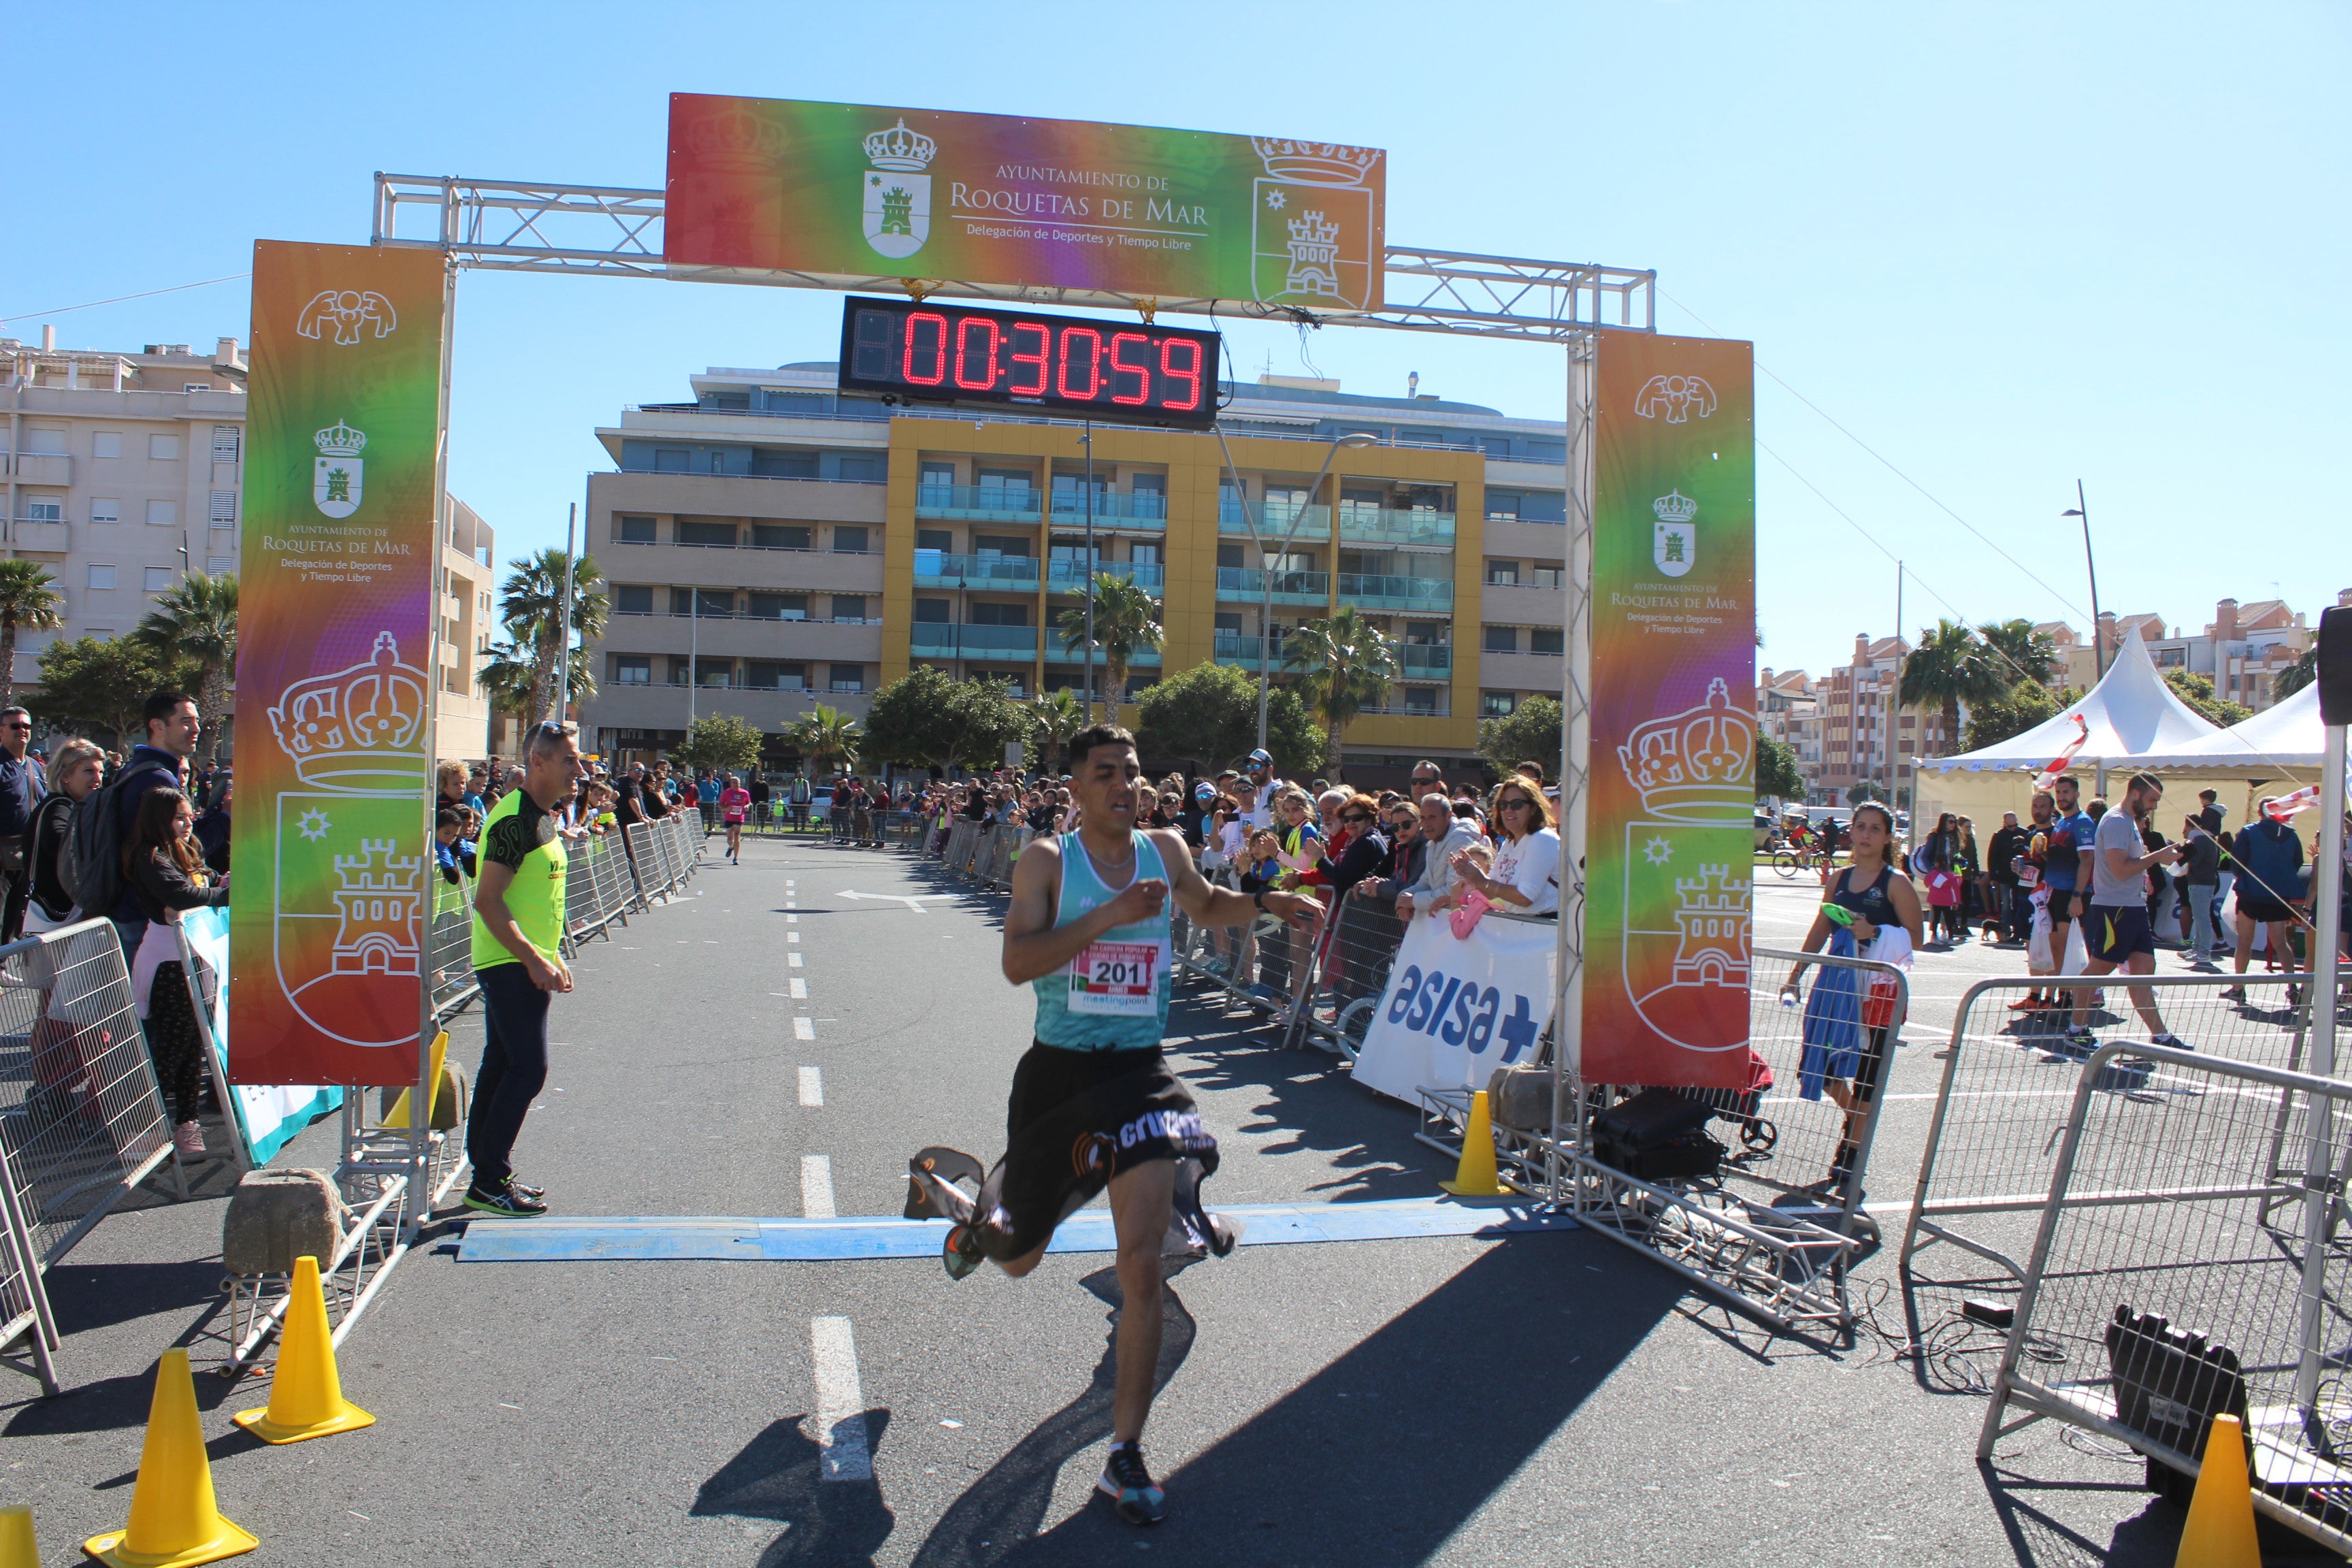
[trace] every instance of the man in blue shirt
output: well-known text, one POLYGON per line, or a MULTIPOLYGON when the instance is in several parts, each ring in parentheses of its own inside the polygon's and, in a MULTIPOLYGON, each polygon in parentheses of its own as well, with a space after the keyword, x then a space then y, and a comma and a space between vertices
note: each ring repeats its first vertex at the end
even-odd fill
POLYGON ((2093 879, 2092 859, 2097 824, 2081 809, 2078 781, 2069 774, 2056 780, 2053 791, 2056 816, 2049 831, 2043 881, 2050 889, 2049 912, 2052 922, 2052 953, 2062 973, 2072 922, 2087 910, 2093 879))
MULTIPOLYGON (((2293 970, 2294 960, 2290 931, 2295 914, 2291 905, 2299 900, 2304 855, 2302 841, 2291 826, 2272 817, 2273 796, 2262 798, 2252 821, 2231 840, 2231 852, 2237 868, 2235 974, 2242 976, 2247 972, 2256 926, 2266 928, 2268 956, 2293 970)), ((2242 983, 2221 993, 2225 998, 2242 999, 2246 994, 2242 983)), ((2299 987, 2288 987, 2289 1005, 2300 1004, 2299 987)))
MULTIPOLYGON (((144 794, 160 787, 180 788, 183 768, 195 751, 202 728, 195 700, 184 691, 168 690, 151 694, 142 709, 147 742, 133 748, 117 779, 109 786, 114 790, 119 843, 131 844, 144 794)), ((136 954, 148 923, 140 909, 131 879, 122 878, 116 906, 110 913, 123 944, 126 962, 136 954)))

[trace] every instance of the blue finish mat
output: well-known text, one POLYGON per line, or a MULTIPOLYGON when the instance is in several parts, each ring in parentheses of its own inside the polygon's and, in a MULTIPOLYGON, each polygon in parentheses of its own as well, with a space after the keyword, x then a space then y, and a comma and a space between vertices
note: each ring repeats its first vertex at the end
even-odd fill
MULTIPOLYGON (((824 1261, 870 1258, 936 1258, 945 1244, 946 1221, 874 1217, 828 1219, 631 1216, 577 1216, 524 1220, 470 1220, 457 1255, 460 1262, 654 1260, 824 1261)), ((1243 1246, 1566 1231, 1579 1228, 1567 1215, 1541 1214, 1522 1199, 1468 1200, 1440 1198, 1344 1203, 1247 1205, 1216 1210, 1244 1224, 1243 1246)), ((1115 1251, 1112 1218, 1107 1208, 1088 1208, 1067 1218, 1048 1249, 1057 1253, 1115 1251)))

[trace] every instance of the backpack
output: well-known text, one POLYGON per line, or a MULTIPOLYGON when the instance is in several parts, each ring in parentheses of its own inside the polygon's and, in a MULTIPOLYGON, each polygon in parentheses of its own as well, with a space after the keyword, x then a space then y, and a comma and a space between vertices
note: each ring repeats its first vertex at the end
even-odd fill
POLYGON ((104 786, 76 804, 68 816, 59 858, 60 880, 85 918, 110 917, 120 899, 122 886, 120 799, 126 785, 142 773, 163 772, 163 764, 151 761, 134 763, 104 786))

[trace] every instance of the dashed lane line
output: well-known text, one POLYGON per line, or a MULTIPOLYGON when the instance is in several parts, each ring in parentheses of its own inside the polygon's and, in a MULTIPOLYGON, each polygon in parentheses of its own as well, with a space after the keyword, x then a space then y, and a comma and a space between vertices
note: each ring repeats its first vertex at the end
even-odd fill
POLYGON ((803 1155, 801 1181, 803 1216, 812 1219, 829 1219, 836 1217, 829 1156, 818 1154, 803 1155))
POLYGON ((862 1482, 873 1480, 872 1458, 852 1326, 845 1317, 818 1317, 812 1320, 813 1365, 816 1396, 814 1436, 821 1453, 820 1478, 823 1482, 862 1482))
POLYGON ((796 952, 788 952, 787 959, 788 967, 799 968, 803 966, 802 954, 796 952))
POLYGON ((803 1065, 798 1069, 798 1093, 800 1104, 804 1107, 822 1108, 824 1104, 824 1095, 821 1070, 817 1066, 803 1065))
POLYGON ((789 997, 795 1000, 805 1000, 808 996, 806 979, 795 977, 789 981, 789 997))
POLYGON ((816 1038, 813 1020, 805 1016, 796 1016, 793 1020, 794 1039, 802 1041, 813 1041, 816 1038))

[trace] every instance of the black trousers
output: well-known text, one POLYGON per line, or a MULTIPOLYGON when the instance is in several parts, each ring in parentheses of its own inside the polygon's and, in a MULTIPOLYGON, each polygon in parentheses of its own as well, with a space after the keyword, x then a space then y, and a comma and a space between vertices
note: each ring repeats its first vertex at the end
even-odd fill
POLYGON ((518 962, 476 971, 484 1005, 486 1039, 468 1120, 467 1146, 475 1184, 488 1191, 498 1191, 512 1174, 510 1155, 532 1101, 544 1086, 549 1068, 548 1016, 552 994, 537 988, 518 962))

